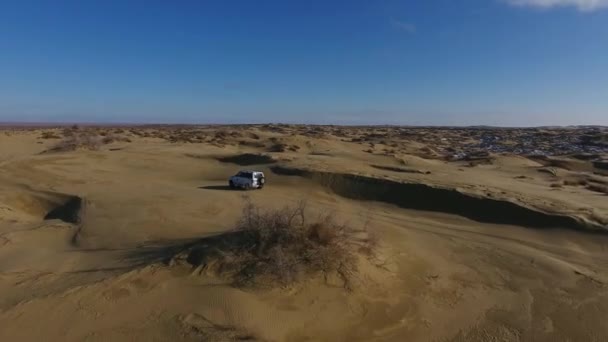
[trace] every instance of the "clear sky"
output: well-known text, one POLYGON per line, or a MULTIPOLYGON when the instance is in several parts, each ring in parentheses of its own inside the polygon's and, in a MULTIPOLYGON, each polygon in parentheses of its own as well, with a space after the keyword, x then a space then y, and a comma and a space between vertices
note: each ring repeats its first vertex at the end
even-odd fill
POLYGON ((121 122, 183 122, 187 123, 282 122, 358 124, 504 125, 517 126, 543 125, 596 124, 608 125, 608 0, 304 0, 128 1, 0 0, 0 121, 121 122))

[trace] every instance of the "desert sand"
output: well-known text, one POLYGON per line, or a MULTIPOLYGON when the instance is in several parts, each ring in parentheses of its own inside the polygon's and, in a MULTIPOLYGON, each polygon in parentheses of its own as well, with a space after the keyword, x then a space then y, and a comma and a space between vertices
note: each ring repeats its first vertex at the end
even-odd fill
MULTIPOLYGON (((598 141, 595 153, 559 150, 553 155, 533 155, 528 151, 515 151, 479 146, 477 130, 256 125, 252 126, 35 128, 4 128, 0 132, 0 341, 440 341, 608 341, 608 175, 605 150, 598 141), (330 213, 346 224, 363 225, 378 238, 377 262, 362 265, 351 288, 326 277, 306 277, 288 286, 240 287, 215 274, 175 258, 202 238, 232 230, 241 213, 245 196, 262 208, 275 208, 305 200, 311 214, 330 213), (266 173, 267 186, 260 190, 239 191, 227 188, 227 178, 241 169, 261 170, 266 173), (89 136, 91 140, 67 141, 74 135, 89 136)), ((578 139, 579 131, 556 131, 549 128, 530 132, 491 131, 511 147, 536 134, 540 137, 536 147, 545 151, 565 148, 551 145, 578 139)))

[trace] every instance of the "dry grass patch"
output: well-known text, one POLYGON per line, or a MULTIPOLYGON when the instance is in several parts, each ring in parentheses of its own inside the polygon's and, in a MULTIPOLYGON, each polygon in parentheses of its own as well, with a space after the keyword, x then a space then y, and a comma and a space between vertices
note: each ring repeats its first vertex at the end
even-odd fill
POLYGON ((73 151, 81 149, 88 150, 99 150, 104 145, 110 144, 114 142, 132 142, 129 138, 108 133, 103 136, 92 130, 71 129, 64 132, 64 139, 45 152, 64 152, 73 151))
POLYGON ((40 139, 46 139, 44 140, 51 139, 61 139, 61 136, 56 133, 57 132, 51 131, 45 131, 41 133, 40 139))
POLYGON ((78 149, 99 150, 102 144, 102 137, 96 135, 85 133, 80 133, 69 136, 65 138, 49 150, 49 152, 62 152, 73 151, 78 149))

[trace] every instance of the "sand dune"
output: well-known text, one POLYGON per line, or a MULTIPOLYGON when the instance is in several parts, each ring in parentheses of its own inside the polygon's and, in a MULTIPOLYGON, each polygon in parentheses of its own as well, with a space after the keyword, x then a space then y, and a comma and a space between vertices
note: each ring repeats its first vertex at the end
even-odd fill
POLYGON ((53 150, 65 130, 35 129, 0 131, 0 341, 116 341, 139 340, 178 341, 596 341, 608 341, 608 255, 608 200, 601 187, 607 181, 596 161, 564 156, 547 160, 506 153, 493 153, 490 164, 443 158, 442 146, 459 139, 446 134, 446 142, 429 128, 424 134, 381 127, 264 126, 198 127, 89 128, 92 140, 113 134, 121 139, 106 139, 98 145, 61 152, 53 150), (179 254, 188 255, 211 237, 231 231, 242 213, 244 194, 262 208, 276 208, 306 200, 311 216, 330 213, 342 223, 364 226, 379 238, 376 262, 358 264, 356 285, 347 290, 338 279, 318 273, 284 286, 240 287, 200 264, 179 262, 179 254), (241 168, 264 170, 269 185, 262 190, 229 191, 226 179, 241 168), (558 169, 556 175, 537 171, 545 166, 558 169))

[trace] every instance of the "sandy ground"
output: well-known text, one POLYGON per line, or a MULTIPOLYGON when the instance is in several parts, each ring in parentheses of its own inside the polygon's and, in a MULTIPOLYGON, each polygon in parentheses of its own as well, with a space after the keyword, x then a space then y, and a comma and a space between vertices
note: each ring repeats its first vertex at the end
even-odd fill
POLYGON ((592 177, 601 184, 608 176, 560 168, 555 176, 538 170, 544 166, 525 157, 497 155, 491 163, 476 166, 425 158, 405 150, 391 154, 365 152, 366 148, 334 136, 316 137, 251 129, 260 141, 274 138, 299 148, 282 152, 270 152, 262 145, 233 143, 231 136, 222 143, 174 143, 154 136, 130 136, 131 142, 113 142, 98 149, 43 153, 59 140, 40 138, 41 131, 0 131, 0 341, 218 341, 241 340, 280 341, 608 341, 608 236, 600 232, 607 229, 608 205, 607 195, 581 186, 552 186, 557 178, 592 177), (264 289, 236 288, 213 276, 193 274, 189 268, 165 264, 167 247, 231 229, 241 212, 244 194, 263 207, 276 207, 305 199, 313 212, 333 212, 342 221, 367 224, 378 235, 386 262, 382 268, 365 270, 357 288, 347 292, 343 287, 312 280, 286 288, 264 289), (226 188, 226 179, 240 169, 263 169, 269 185, 262 190, 233 191, 226 188), (75 197, 83 200, 78 222, 45 218, 49 212, 75 197), (219 161, 218 157, 261 152, 275 159, 277 163, 245 166, 219 161), (425 185, 417 190, 426 210, 399 199, 401 191, 382 198, 400 183, 425 185), (474 205, 465 212, 452 202, 452 190, 474 205), (272 172, 277 165, 298 173, 272 172), (359 183, 370 178, 383 181, 364 185, 359 183), (490 210, 497 220, 488 219, 482 212, 490 210), (374 184, 386 190, 373 192, 374 184))

